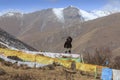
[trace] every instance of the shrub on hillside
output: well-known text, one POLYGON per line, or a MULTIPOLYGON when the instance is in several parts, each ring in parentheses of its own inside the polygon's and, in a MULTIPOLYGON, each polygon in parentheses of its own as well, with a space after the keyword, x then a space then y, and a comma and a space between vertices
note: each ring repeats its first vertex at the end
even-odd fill
POLYGON ((120 69, 120 56, 116 56, 114 59, 114 61, 112 63, 111 67, 115 69, 120 69))
POLYGON ((34 75, 26 74, 15 74, 17 75, 13 75, 9 76, 11 77, 11 80, 37 80, 32 76, 34 75))
POLYGON ((3 75, 7 74, 6 73, 4 69, 0 68, 0 76, 3 75))
POLYGON ((111 62, 112 54, 112 50, 111 52, 110 48, 106 47, 108 48, 96 48, 94 51, 94 53, 90 53, 89 51, 85 51, 83 57, 84 55, 84 59, 85 63, 94 64, 98 65, 109 66, 109 65, 111 62))

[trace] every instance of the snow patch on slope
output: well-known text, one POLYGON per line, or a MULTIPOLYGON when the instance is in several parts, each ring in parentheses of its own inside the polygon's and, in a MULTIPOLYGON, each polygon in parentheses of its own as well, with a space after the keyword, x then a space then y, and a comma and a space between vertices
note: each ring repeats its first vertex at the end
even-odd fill
POLYGON ((35 54, 33 55, 39 54, 43 54, 41 55, 47 56, 53 58, 62 58, 63 56, 75 58, 79 58, 81 56, 78 54, 71 54, 59 53, 46 52, 39 52, 33 51, 21 50, 23 52, 30 54, 35 54))
POLYGON ((36 67, 41 67, 48 66, 46 64, 42 64, 35 62, 24 62, 26 61, 22 62, 24 61, 19 61, 7 58, 6 56, 2 55, 0 55, 0 59, 1 58, 6 61, 13 63, 16 63, 17 61, 17 65, 20 66, 22 64, 27 65, 29 67, 33 67, 31 68, 36 67), (35 65, 36 65, 36 66, 35 67, 35 65))
POLYGON ((4 45, 5 47, 9 48, 9 46, 7 44, 0 42, 0 44, 4 45))
POLYGON ((1 44, 8 48, 12 50, 20 51, 20 50, 14 47, 10 46, 7 44, 6 45, 7 41, 6 43, 0 42, 0 44, 1 44))
POLYGON ((63 9, 65 8, 54 8, 53 11, 56 16, 60 21, 64 23, 64 18, 63 9))

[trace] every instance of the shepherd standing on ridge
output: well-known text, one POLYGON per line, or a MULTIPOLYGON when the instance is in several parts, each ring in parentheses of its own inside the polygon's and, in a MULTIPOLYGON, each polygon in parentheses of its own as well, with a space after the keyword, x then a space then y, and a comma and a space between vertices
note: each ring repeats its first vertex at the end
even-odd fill
POLYGON ((72 37, 68 36, 65 42, 64 47, 65 48, 66 48, 65 54, 66 53, 71 53, 72 43, 71 45, 72 41, 72 37))

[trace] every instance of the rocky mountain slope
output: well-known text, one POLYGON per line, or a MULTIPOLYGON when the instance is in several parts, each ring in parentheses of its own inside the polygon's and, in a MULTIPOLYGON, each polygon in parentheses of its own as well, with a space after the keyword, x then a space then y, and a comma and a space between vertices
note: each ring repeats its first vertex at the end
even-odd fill
POLYGON ((71 36, 73 37, 73 47, 72 49, 73 53, 79 53, 84 50, 93 50, 93 49, 102 47, 102 48, 106 47, 110 47, 113 51, 116 50, 118 51, 119 50, 120 42, 119 33, 120 28, 119 30, 120 22, 120 13, 116 13, 118 14, 114 14, 104 17, 89 21, 83 23, 77 24, 72 27, 67 28, 63 30, 55 31, 54 31, 50 33, 46 33, 39 35, 38 33, 36 36, 32 35, 31 36, 27 36, 27 38, 20 38, 24 41, 29 44, 30 44, 36 48, 40 49, 38 50, 43 50, 57 52, 64 52, 64 48, 63 47, 65 40, 66 37, 70 35, 71 36), (39 38, 39 36, 42 36, 42 39, 39 38))
POLYGON ((6 32, 0 28, 0 47, 5 48, 10 48, 14 49, 25 50, 35 51, 37 50, 31 47, 19 40, 14 37, 6 32))

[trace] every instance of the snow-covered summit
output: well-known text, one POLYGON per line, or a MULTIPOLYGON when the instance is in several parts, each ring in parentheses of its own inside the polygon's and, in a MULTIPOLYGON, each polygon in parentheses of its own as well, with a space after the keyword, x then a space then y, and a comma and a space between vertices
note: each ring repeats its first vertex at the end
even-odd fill
POLYGON ((92 14, 98 17, 106 16, 111 14, 113 13, 109 11, 99 10, 94 10, 90 12, 92 13, 92 14))
POLYGON ((81 9, 80 8, 79 13, 85 21, 95 19, 97 18, 97 16, 93 14, 88 12, 81 9))
POLYGON ((84 19, 86 21, 91 20, 101 17, 107 16, 111 14, 120 12, 120 10, 115 10, 111 11, 107 10, 94 10, 87 12, 89 11, 81 10, 80 8, 79 12, 80 14, 84 19))
POLYGON ((81 16, 84 20, 85 21, 92 20, 100 17, 107 16, 114 13, 120 12, 120 10, 116 9, 110 10, 98 10, 86 11, 78 8, 74 6, 67 6, 69 7, 61 8, 53 8, 53 11, 58 19, 59 20, 63 22, 64 22, 64 10, 67 9, 71 9, 72 12, 72 9, 76 9, 80 11, 78 11, 80 18, 81 16))
POLYGON ((5 17, 5 16, 9 17, 14 16, 22 17, 24 15, 22 13, 18 12, 8 12, 2 15, 3 16, 5 17))
POLYGON ((2 11, 0 12, 0 16, 7 17, 17 16, 18 17, 22 17, 24 13, 22 11, 10 9, 11 10, 2 11))

